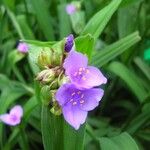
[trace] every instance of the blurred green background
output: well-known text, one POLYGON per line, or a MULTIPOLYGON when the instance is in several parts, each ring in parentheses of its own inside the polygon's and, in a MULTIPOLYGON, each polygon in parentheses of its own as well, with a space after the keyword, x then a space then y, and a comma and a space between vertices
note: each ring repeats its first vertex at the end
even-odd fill
MULTIPOLYGON (((84 146, 86 150, 95 150, 99 149, 106 150, 120 150, 119 144, 122 150, 150 150, 150 0, 123 0, 117 11, 114 14, 102 33, 97 39, 92 58, 91 63, 100 68, 107 77, 109 82, 105 88, 105 95, 99 107, 90 113, 87 122, 86 134, 84 146), (107 62, 100 60, 101 57, 107 57, 107 62), (114 43, 122 38, 126 38, 119 43, 114 43), (133 47, 131 43, 136 43, 133 47), (99 141, 100 146, 98 145, 97 138, 99 141), (125 37, 132 33, 129 37, 125 37), (106 50, 109 54, 104 52, 106 50)), ((110 3, 110 0, 85 0, 79 1, 81 6, 78 14, 70 16, 65 11, 66 4, 72 2, 68 0, 1 0, 0 3, 0 114, 5 113, 13 104, 20 104, 24 107, 25 115, 22 124, 18 127, 13 128, 0 124, 0 138, 1 150, 5 150, 22 149, 26 150, 31 149, 43 149, 41 134, 40 115, 40 108, 37 103, 37 97, 34 96, 34 89, 38 92, 37 84, 34 79, 35 77, 28 62, 27 56, 17 52, 16 47, 20 39, 47 41, 53 41, 60 40, 72 32, 76 38, 81 33, 87 23, 92 17, 97 12, 110 3)))

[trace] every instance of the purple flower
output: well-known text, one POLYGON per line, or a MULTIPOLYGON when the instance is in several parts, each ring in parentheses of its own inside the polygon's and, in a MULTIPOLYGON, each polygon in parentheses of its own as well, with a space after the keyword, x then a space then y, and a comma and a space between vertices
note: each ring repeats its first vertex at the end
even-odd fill
POLYGON ((21 120, 21 118, 23 115, 23 110, 21 106, 17 105, 15 106, 11 109, 9 113, 4 114, 0 115, 0 121, 4 122, 6 124, 11 126, 15 126, 19 124, 20 124, 21 120))
POLYGON ((72 34, 70 34, 66 39, 65 48, 64 48, 66 52, 70 52, 71 51, 74 44, 74 38, 72 34))
POLYGON ((27 53, 28 51, 28 45, 25 43, 22 42, 18 44, 17 48, 19 52, 23 53, 27 53))
POLYGON ((73 127, 77 130, 78 128, 79 130, 80 125, 84 123, 86 119, 88 111, 92 110, 96 107, 98 106, 99 102, 103 96, 104 92, 103 90, 98 88, 86 89, 79 89, 74 85, 70 83, 69 83, 61 86, 56 93, 56 99, 62 108, 63 115, 66 121, 73 127))
POLYGON ((68 4, 66 7, 66 10, 67 14, 71 15, 72 14, 76 12, 76 6, 72 4, 68 4))
POLYGON ((68 56, 65 60, 64 62, 64 66, 66 75, 68 75, 72 83, 76 85, 79 88, 90 88, 101 85, 101 84, 105 84, 107 81, 107 80, 100 71, 100 70, 95 67, 91 66, 88 66, 88 60, 86 56, 80 53, 75 51, 71 51, 68 56))

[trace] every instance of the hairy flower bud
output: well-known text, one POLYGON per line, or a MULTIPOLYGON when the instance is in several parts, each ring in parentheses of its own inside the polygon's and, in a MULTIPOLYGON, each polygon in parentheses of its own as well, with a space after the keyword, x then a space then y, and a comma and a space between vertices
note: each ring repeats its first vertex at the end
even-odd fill
POLYGON ((60 86, 69 82, 70 81, 68 77, 69 76, 63 75, 62 76, 58 82, 59 86, 60 86))
POLYGON ((38 57, 38 64, 40 68, 44 68, 48 67, 52 65, 52 52, 49 48, 47 49, 43 49, 45 50, 41 51, 40 55, 38 57))
POLYGON ((27 53, 29 48, 28 49, 28 45, 26 43, 22 42, 20 42, 17 47, 17 50, 22 53, 27 53))
POLYGON ((64 51, 65 43, 65 39, 63 40, 59 42, 58 42, 51 47, 52 52, 53 50, 52 59, 52 65, 55 66, 59 66, 63 63, 62 62, 64 51))
POLYGON ((57 101, 55 101, 53 102, 53 106, 50 110, 52 114, 53 113, 55 115, 61 115, 62 111, 60 106, 59 105, 57 101))
POLYGON ((50 89, 50 88, 47 84, 46 86, 42 87, 41 92, 42 99, 42 103, 46 105, 50 105, 49 104, 52 99, 52 95, 50 89))
POLYGON ((47 84, 52 82, 55 78, 56 73, 55 72, 53 69, 46 69, 42 71, 37 75, 36 79, 42 83, 43 84, 47 84))
POLYGON ((67 52, 70 52, 71 51, 74 44, 74 37, 71 33, 70 35, 66 37, 66 41, 64 50, 67 52))

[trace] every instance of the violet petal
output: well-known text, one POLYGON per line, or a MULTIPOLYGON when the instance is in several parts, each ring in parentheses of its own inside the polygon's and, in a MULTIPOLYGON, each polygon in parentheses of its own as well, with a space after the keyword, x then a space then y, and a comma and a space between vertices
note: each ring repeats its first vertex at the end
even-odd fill
POLYGON ((66 39, 65 48, 64 48, 66 52, 70 52, 71 51, 74 44, 74 38, 72 34, 70 34, 66 39))
POLYGON ((79 129, 80 125, 84 123, 86 119, 87 115, 87 111, 82 110, 76 106, 72 106, 72 105, 68 103, 68 104, 64 106, 62 110, 63 110, 63 114, 66 121, 73 127, 77 130, 79 129))
POLYGON ((81 67, 86 67, 88 63, 88 60, 86 56, 81 53, 75 51, 71 51, 66 59, 65 59, 63 67, 65 68, 65 71, 66 75, 70 75, 80 68, 81 67))

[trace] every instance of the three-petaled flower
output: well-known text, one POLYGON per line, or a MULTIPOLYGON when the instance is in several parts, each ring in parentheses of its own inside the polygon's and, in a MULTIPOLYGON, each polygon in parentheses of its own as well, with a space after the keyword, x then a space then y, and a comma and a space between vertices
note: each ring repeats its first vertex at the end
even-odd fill
POLYGON ((73 4, 68 4, 66 7, 66 11, 68 15, 71 15, 77 11, 77 9, 75 5, 73 4))
POLYGON ((62 108, 62 110, 65 120, 77 130, 78 128, 79 130, 80 125, 84 123, 86 119, 88 111, 92 110, 96 107, 98 106, 99 102, 102 97, 104 93, 104 91, 103 90, 98 88, 84 89, 81 90, 77 88, 74 84, 69 83, 61 86, 58 90, 56 94, 56 98, 59 104, 62 108))
POLYGON ((100 71, 100 70, 95 67, 91 66, 88 66, 88 58, 84 55, 80 53, 75 51, 71 51, 68 56, 65 60, 64 65, 66 75, 68 75, 72 83, 76 85, 79 88, 90 88, 101 85, 102 84, 106 84, 107 80, 100 71))
POLYGON ((11 109, 9 113, 4 114, 0 115, 0 121, 4 122, 6 124, 11 126, 15 126, 19 124, 20 124, 22 116, 23 116, 23 110, 21 106, 19 105, 14 106, 12 109, 11 109))
POLYGON ((56 95, 56 99, 61 107, 62 108, 62 112, 65 119, 69 124, 77 130, 78 128, 79 130, 80 125, 84 123, 86 119, 88 111, 92 110, 96 107, 97 107, 104 94, 103 90, 99 88, 95 88, 93 87, 98 86, 107 82, 107 80, 103 75, 97 68, 92 66, 88 66, 88 58, 84 55, 80 53, 73 50, 68 54, 68 56, 65 60, 63 66, 65 70, 65 73, 69 78, 71 82, 63 85, 57 90, 56 95))
POLYGON ((20 42, 17 47, 18 51, 22 53, 27 53, 29 48, 27 44, 23 42, 20 42))

